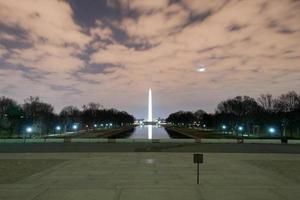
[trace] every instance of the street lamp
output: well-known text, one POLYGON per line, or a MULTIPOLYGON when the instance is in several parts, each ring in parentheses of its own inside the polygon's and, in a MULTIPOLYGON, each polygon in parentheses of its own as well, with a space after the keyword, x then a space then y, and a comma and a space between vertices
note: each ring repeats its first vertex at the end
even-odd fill
POLYGON ((227 126, 226 125, 222 125, 222 129, 225 130, 227 129, 227 126))
MULTIPOLYGON (((244 130, 243 132, 244 128, 243 126, 238 126, 238 131, 241 132, 241 141, 239 142, 243 143, 244 139, 244 130)), ((239 134, 238 133, 238 135, 239 135, 239 134)))
POLYGON ((27 127, 26 130, 27 133, 32 133, 33 130, 32 127, 27 127))
POLYGON ((59 131, 61 130, 61 127, 60 126, 56 126, 56 130, 59 131))
POLYGON ((75 131, 78 127, 77 125, 73 125, 72 127, 75 131))
POLYGON ((276 129, 272 127, 271 126, 268 130, 270 134, 271 133, 272 134, 276 132, 276 129))
POLYGON ((97 128, 97 124, 94 124, 94 127, 97 128))
POLYGON ((238 129, 239 131, 243 131, 245 129, 241 126, 239 126, 238 129))

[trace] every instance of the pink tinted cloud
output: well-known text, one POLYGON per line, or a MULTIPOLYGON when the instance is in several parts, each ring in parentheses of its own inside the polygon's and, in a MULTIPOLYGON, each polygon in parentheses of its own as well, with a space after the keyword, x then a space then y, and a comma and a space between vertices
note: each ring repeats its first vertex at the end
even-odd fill
MULTIPOLYGON (((156 116, 165 116, 170 112, 182 109, 196 110, 201 108, 212 112, 219 101, 232 96, 245 94, 255 96, 265 92, 269 92, 275 95, 291 90, 297 90, 300 86, 299 56, 300 52, 300 25, 299 2, 283 1, 201 1, 185 0, 177 4, 169 4, 165 1, 120 1, 108 1, 109 6, 121 5, 122 12, 128 12, 133 9, 139 14, 137 18, 124 17, 120 21, 115 20, 110 23, 124 32, 128 41, 133 42, 132 46, 126 45, 115 38, 113 29, 100 19, 89 30, 85 30, 76 23, 72 17, 73 12, 68 3, 60 1, 41 1, 37 3, 13 1, 0 1, 1 7, 8 11, 0 12, 1 19, 7 19, 5 23, 10 26, 15 25, 23 28, 29 33, 27 39, 31 42, 32 46, 26 49, 14 49, 6 60, 10 63, 16 65, 21 64, 47 73, 41 83, 40 88, 30 81, 26 80, 23 86, 15 85, 15 94, 25 89, 21 87, 34 88, 34 94, 39 95, 55 103, 59 109, 64 105, 75 102, 79 106, 90 101, 98 101, 108 107, 112 106, 130 111, 138 117, 143 117, 146 109, 147 91, 150 86, 153 90, 154 102, 154 111, 156 116), (66 99, 66 91, 49 86, 53 83, 80 91, 80 96, 70 92, 66 99), (108 63, 112 66, 103 69, 100 73, 88 73, 87 69, 93 65, 100 67, 108 63), (80 55, 86 52, 87 46, 93 47, 93 51, 85 61, 80 55), (207 70, 203 73, 197 72, 197 66, 205 66, 207 70), (134 48, 136 44, 146 45, 144 49, 134 48), (14 16, 9 10, 19 10, 14 16), (77 77, 71 75, 81 69, 77 77), (98 38, 110 41, 109 43, 97 40, 98 38), (54 94, 58 98, 51 98, 54 94), (45 92, 44 88, 50 89, 45 92)), ((16 81, 25 81, 23 74, 11 71, 16 81)), ((8 79, 1 76, 1 83, 9 84, 8 79)), ((2 48, 2 55, 7 54, 6 49, 2 48)), ((25 93, 19 93, 18 98, 25 93)))

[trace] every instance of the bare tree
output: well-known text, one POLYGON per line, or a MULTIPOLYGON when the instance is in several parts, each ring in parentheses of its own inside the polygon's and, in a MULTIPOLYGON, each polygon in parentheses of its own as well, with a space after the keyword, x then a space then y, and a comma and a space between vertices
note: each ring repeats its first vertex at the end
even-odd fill
POLYGON ((261 94, 260 97, 258 97, 257 101, 258 103, 265 111, 270 112, 274 111, 274 106, 276 102, 276 99, 270 94, 261 94))
POLYGON ((245 123, 247 132, 251 131, 250 130, 250 125, 254 119, 254 115, 258 112, 260 108, 256 101, 252 98, 247 96, 238 96, 234 98, 224 101, 219 104, 218 105, 216 112, 218 114, 228 114, 228 116, 232 116, 235 121, 236 121, 236 125, 235 126, 239 123, 245 123))
POLYGON ((208 113, 206 113, 206 112, 200 109, 198 110, 194 113, 194 114, 197 121, 200 122, 203 120, 203 116, 208 113))
POLYGON ((20 117, 22 112, 20 107, 17 103, 17 102, 12 99, 8 98, 3 96, 4 97, 0 97, 0 133, 3 129, 9 132, 10 136, 15 132, 18 133, 20 129, 21 123, 20 117))
POLYGON ((295 91, 291 91, 285 94, 281 94, 283 95, 279 96, 274 105, 276 110, 280 112, 290 112, 294 110, 299 106, 300 102, 300 95, 298 95, 295 91))
POLYGON ((281 120, 282 132, 282 136, 287 136, 286 131, 287 128, 289 128, 292 135, 293 130, 292 129, 298 128, 296 124, 293 123, 299 121, 299 117, 300 99, 300 95, 298 95, 295 91, 291 91, 278 97, 274 106, 276 111, 277 111, 280 116, 281 120))
POLYGON ((36 126, 37 131, 40 135, 40 136, 44 133, 42 132, 48 133, 51 128, 51 124, 54 114, 54 110, 53 106, 47 103, 42 102, 39 97, 34 97, 30 96, 29 98, 25 99, 25 103, 23 105, 23 110, 26 117, 32 124, 32 125, 36 126))
POLYGON ((71 124, 76 122, 77 124, 80 120, 81 114, 81 112, 77 107, 73 106, 66 106, 61 110, 60 114, 59 114, 61 118, 64 125, 64 132, 68 131, 67 130, 67 127, 71 124))
POLYGON ((9 107, 13 105, 17 105, 17 103, 12 99, 2 96, 1 98, 0 96, 0 117, 3 117, 7 115, 7 111, 9 107))

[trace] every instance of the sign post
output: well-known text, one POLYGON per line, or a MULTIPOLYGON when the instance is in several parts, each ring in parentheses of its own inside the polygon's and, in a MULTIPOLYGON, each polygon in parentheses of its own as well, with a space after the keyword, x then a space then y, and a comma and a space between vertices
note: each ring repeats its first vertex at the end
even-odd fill
POLYGON ((194 163, 197 164, 197 184, 199 184, 199 164, 202 163, 203 163, 203 154, 194 154, 194 163))

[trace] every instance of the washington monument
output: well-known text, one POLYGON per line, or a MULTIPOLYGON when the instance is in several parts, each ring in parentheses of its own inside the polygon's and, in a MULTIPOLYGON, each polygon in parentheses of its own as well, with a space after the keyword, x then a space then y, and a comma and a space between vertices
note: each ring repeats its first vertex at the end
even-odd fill
POLYGON ((150 87, 148 97, 149 98, 148 101, 148 120, 146 121, 151 122, 153 121, 152 116, 152 92, 150 87))
POLYGON ((152 91, 150 87, 148 94, 148 118, 146 120, 145 119, 143 123, 146 125, 156 125, 154 124, 158 123, 153 120, 152 109, 152 91))

